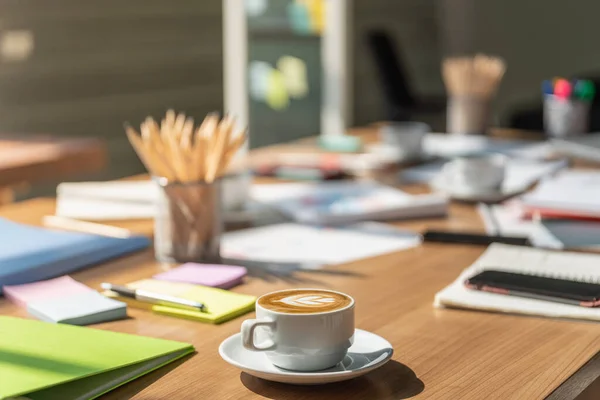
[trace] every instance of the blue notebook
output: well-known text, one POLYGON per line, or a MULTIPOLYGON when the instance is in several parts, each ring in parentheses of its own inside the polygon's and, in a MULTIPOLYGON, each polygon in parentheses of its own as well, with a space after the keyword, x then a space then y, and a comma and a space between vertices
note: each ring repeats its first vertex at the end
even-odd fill
POLYGON ((89 234, 53 230, 16 223, 0 218, 0 295, 3 286, 24 284, 59 276, 133 252, 146 248, 150 245, 149 239, 143 236, 134 236, 127 238, 119 238, 89 234))

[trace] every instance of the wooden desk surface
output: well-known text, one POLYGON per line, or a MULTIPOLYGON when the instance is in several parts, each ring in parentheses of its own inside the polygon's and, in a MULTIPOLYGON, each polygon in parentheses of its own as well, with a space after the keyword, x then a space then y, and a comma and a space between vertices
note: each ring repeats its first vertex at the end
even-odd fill
POLYGON ((56 180, 71 175, 98 171, 106 165, 106 148, 101 140, 90 138, 74 138, 68 139, 42 135, 27 136, 23 135, 1 135, 0 136, 0 188, 25 183, 33 183, 48 180, 56 180))
MULTIPOLYGON (((417 248, 331 268, 356 273, 352 276, 298 273, 295 281, 268 281, 252 278, 234 291, 259 296, 273 290, 292 287, 324 287, 347 292, 356 298, 356 327, 377 333, 390 341, 395 349, 393 360, 377 371, 348 382, 317 387, 301 387, 267 382, 242 373, 219 358, 217 350, 222 340, 239 331, 241 321, 254 315, 250 314, 217 326, 162 316, 130 308, 131 319, 101 324, 97 328, 191 342, 198 353, 175 365, 165 367, 108 394, 102 399, 308 399, 396 399, 405 398, 478 400, 483 399, 544 399, 600 350, 600 324, 457 310, 436 309, 432 307, 433 295, 451 282, 483 252, 483 247, 427 243, 417 248)), ((88 269, 72 276, 96 289, 102 281, 121 283, 148 277, 166 268, 155 261, 150 250, 108 264, 88 269)), ((397 226, 421 231, 427 228, 482 230, 482 225, 473 207, 453 203, 449 218, 399 222, 397 226)), ((53 199, 37 199, 3 208, 0 216, 28 223, 40 223, 41 217, 53 211, 53 199)), ((4 300, 0 300, 0 313, 27 317, 25 313, 4 300)))

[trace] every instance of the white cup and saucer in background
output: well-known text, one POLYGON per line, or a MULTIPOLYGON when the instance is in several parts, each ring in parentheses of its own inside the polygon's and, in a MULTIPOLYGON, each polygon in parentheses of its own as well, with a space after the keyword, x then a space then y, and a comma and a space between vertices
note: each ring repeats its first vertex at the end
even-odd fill
POLYGON ((442 192, 455 199, 469 201, 488 201, 492 202, 501 200, 508 195, 502 191, 502 185, 505 179, 508 159, 505 155, 491 153, 487 154, 468 155, 455 158, 444 165, 440 173, 431 183, 433 189, 442 192))
POLYGON ((421 161, 425 156, 423 150, 423 142, 426 134, 432 131, 430 126, 422 122, 410 121, 395 122, 384 125, 379 130, 379 143, 372 144, 366 148, 371 153, 377 154, 388 159, 393 159, 396 163, 400 162, 421 161))
POLYGON ((260 297, 256 303, 256 318, 244 321, 240 332, 226 339, 219 348, 219 353, 224 360, 251 375, 264 379, 285 383, 313 385, 348 380, 367 373, 385 364, 391 358, 393 351, 391 344, 378 335, 354 328, 354 299, 343 293, 321 289, 290 289, 271 293, 260 297))

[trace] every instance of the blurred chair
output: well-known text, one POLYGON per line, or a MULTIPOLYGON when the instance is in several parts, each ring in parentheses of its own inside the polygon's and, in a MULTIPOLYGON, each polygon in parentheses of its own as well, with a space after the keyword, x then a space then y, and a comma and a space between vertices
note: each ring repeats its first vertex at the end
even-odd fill
POLYGON ((445 112, 446 99, 441 97, 425 99, 414 93, 410 83, 410 79, 406 70, 404 61, 397 51, 392 39, 387 32, 380 30, 372 30, 367 33, 368 44, 371 50, 384 94, 387 111, 387 119, 391 121, 403 121, 412 119, 415 114, 435 113, 445 112))

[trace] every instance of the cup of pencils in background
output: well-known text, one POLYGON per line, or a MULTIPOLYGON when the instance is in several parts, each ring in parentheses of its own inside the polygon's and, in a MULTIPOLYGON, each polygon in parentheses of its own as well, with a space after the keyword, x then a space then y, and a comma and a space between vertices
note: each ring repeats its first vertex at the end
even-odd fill
POLYGON ((222 197, 221 199, 222 179, 234 157, 247 140, 246 131, 236 131, 234 118, 227 116, 220 120, 217 114, 208 114, 199 127, 195 127, 193 119, 169 110, 160 125, 149 116, 140 126, 141 135, 133 127, 125 125, 127 136, 132 146, 160 189, 155 218, 154 237, 155 256, 158 260, 168 262, 186 262, 191 261, 218 262, 220 258, 220 239, 223 229, 222 197))
POLYGON ((588 132, 589 126, 589 117, 590 107, 595 95, 595 87, 592 81, 584 80, 576 80, 570 81, 563 78, 556 78, 551 81, 543 81, 542 86, 542 91, 544 99, 544 129, 549 136, 556 137, 562 137, 581 134, 588 132))
POLYGON ((505 62, 501 58, 479 54, 473 57, 455 57, 444 59, 442 67, 443 79, 449 96, 447 106, 447 129, 448 133, 465 134, 485 134, 489 128, 491 113, 491 103, 506 70, 505 62))

